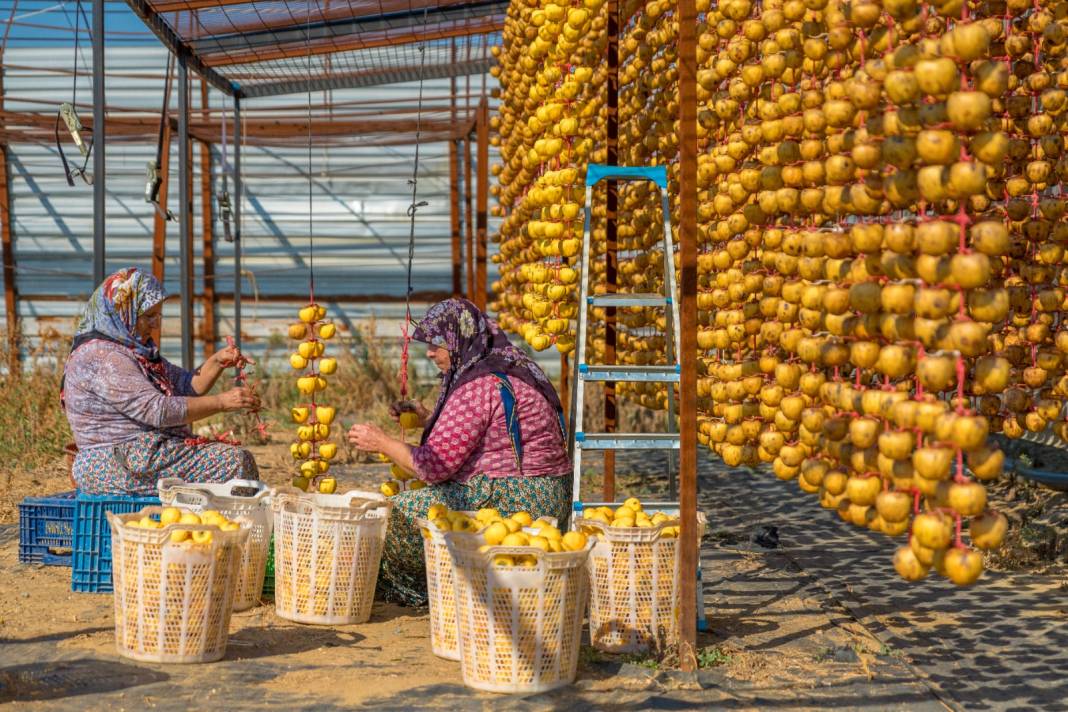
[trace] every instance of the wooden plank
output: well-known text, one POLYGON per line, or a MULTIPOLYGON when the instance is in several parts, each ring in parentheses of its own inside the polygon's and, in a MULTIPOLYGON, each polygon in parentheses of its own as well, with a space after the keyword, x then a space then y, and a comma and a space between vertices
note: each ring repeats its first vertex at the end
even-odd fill
POLYGON ((476 251, 475 280, 475 304, 481 310, 485 311, 487 298, 487 258, 488 228, 488 166, 489 130, 488 101, 484 96, 478 108, 477 131, 477 140, 476 251))
POLYGON ((9 147, 5 144, 0 149, 2 156, 0 163, 0 234, 2 249, 6 328, 8 356, 8 367, 13 371, 18 370, 20 357, 19 348, 19 337, 18 294, 15 279, 14 234, 12 223, 9 159, 9 147))
POLYGON ((469 300, 474 300, 475 290, 474 228, 473 211, 472 186, 474 173, 472 163, 471 138, 469 134, 463 139, 464 147, 464 189, 465 217, 464 221, 466 249, 465 253, 466 259, 466 295, 469 300))
MULTIPOLYGON (((607 36, 606 59, 607 63, 606 96, 607 119, 606 124, 606 164, 618 165, 618 107, 619 85, 618 58, 619 22, 619 0, 610 0, 607 4, 607 36)), ((618 253, 617 228, 618 196, 618 181, 611 180, 606 182, 606 259, 605 280, 606 292, 613 293, 617 291, 618 253)), ((617 336, 616 321, 616 307, 605 307, 605 346, 604 361, 607 365, 616 363, 617 336)), ((603 384, 603 407, 605 432, 615 432, 618 417, 615 382, 608 381, 603 384)), ((604 450, 603 501, 615 502, 615 450, 604 450)))
POLYGON ((677 11, 679 31, 677 55, 678 66, 680 138, 679 183, 680 318, 681 323, 679 403, 680 425, 680 587, 680 630, 678 658, 681 669, 688 672, 696 669, 696 622, 698 549, 699 545, 696 514, 697 476, 696 448, 697 444, 696 380, 697 286, 697 98, 696 94, 697 48, 696 33, 697 17, 695 0, 679 0, 677 11))
MULTIPOLYGON (((204 357, 209 357, 215 352, 217 337, 215 283, 214 225, 213 204, 211 142, 200 142, 200 180, 201 194, 203 282, 204 287, 203 300, 203 324, 202 328, 204 357)), ((208 83, 201 79, 201 105, 202 113, 207 119, 208 95, 208 83)))

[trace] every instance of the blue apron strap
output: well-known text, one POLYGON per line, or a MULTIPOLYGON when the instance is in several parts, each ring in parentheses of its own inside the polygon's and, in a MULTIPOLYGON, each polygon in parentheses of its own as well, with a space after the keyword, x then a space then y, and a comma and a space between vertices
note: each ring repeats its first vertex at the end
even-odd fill
POLYGON ((497 380, 497 384, 504 412, 506 427, 510 440, 516 462, 517 469, 522 475, 522 458, 523 450, 519 416, 516 408, 517 400, 515 392, 509 378, 502 372, 492 372, 497 380))

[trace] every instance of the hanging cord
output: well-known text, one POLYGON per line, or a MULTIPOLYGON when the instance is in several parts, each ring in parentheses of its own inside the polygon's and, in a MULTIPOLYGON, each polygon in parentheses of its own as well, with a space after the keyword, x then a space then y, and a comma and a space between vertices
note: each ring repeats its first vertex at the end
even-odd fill
POLYGON ((220 168, 222 186, 217 198, 219 207, 220 217, 223 228, 225 241, 232 243, 234 239, 231 226, 232 220, 232 207, 228 190, 228 180, 230 169, 228 161, 227 138, 227 113, 224 107, 221 119, 221 130, 220 151, 221 155, 220 168))
POLYGON ((314 262, 314 233, 313 210, 313 147, 312 124, 312 50, 310 28, 311 30, 311 10, 313 3, 308 3, 308 10, 306 36, 307 46, 307 80, 308 84, 307 99, 307 118, 308 140, 307 144, 308 156, 307 170, 308 180, 308 217, 309 239, 309 303, 315 303, 314 291, 315 287, 314 262))
MULTIPOLYGON (((83 127, 76 113, 78 72, 79 40, 81 21, 85 16, 81 1, 78 0, 75 14, 72 94, 71 103, 61 103, 54 127, 54 137, 64 170, 65 179, 70 187, 75 187, 74 176, 80 176, 86 184, 91 185, 93 181, 92 175, 86 172, 93 148, 93 140, 91 134, 88 140, 82 138, 83 127), (81 167, 71 168, 65 154, 59 136, 59 128, 62 119, 84 159, 81 167)), ((91 44, 93 40, 90 23, 86 17, 86 26, 91 44)))
POLYGON ((426 45, 425 41, 428 17, 427 6, 424 6, 424 41, 418 48, 420 56, 419 83, 413 169, 412 178, 408 181, 412 189, 412 198, 407 213, 410 219, 410 228, 408 249, 405 318, 402 328, 402 345, 400 375, 400 395, 403 400, 408 394, 408 373, 411 316, 412 274, 414 258, 416 213, 419 208, 429 205, 426 201, 417 201, 418 193, 418 178, 425 61, 426 45))
POLYGON ((162 106, 158 132, 155 159, 148 162, 146 176, 145 201, 153 205, 156 212, 164 221, 176 221, 175 215, 164 206, 160 206, 158 198, 163 179, 161 174, 164 150, 170 150, 164 144, 166 129, 169 118, 169 111, 172 77, 174 62, 174 53, 168 55, 162 106))

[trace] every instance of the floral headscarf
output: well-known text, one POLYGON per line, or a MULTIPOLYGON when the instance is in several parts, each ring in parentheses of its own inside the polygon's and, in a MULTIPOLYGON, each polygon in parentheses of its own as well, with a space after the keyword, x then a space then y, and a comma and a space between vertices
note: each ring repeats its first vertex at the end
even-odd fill
POLYGON ((151 338, 142 341, 136 334, 135 328, 138 318, 166 298, 164 288, 156 277, 137 268, 131 267, 117 271, 105 279, 97 288, 89 299, 76 329, 71 351, 86 343, 96 340, 104 340, 124 346, 132 351, 146 376, 160 391, 167 395, 173 394, 173 387, 167 377, 157 346, 151 338))
POLYGON ((434 410, 424 430, 423 437, 425 441, 449 396, 456 388, 476 378, 494 373, 503 373, 512 378, 518 378, 539 391, 558 413, 562 412, 562 406, 557 392, 545 374, 535 362, 511 343, 495 322, 466 299, 453 298, 438 303, 430 308, 413 333, 413 340, 444 348, 450 353, 451 366, 442 376, 441 391, 434 410))

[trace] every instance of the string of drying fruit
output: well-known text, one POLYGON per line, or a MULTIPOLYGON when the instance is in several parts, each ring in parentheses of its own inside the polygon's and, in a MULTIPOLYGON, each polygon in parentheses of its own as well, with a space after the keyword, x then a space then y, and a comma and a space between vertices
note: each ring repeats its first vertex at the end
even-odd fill
MULTIPOLYGON (((230 364, 235 370, 234 384, 238 387, 248 387, 251 393, 255 396, 257 388, 256 384, 250 382, 244 369, 251 362, 247 357, 239 353, 238 357, 230 364)), ((224 433, 211 438, 201 436, 186 438, 185 444, 195 446, 209 444, 217 442, 239 447, 241 443, 233 434, 232 429, 224 433)), ((261 441, 265 441, 269 439, 266 426, 261 417, 261 410, 258 406, 248 412, 254 417, 257 434, 261 441)), ((226 342, 229 348, 236 348, 234 337, 228 335, 226 342)))
MULTIPOLYGON (((296 352, 290 355, 290 366, 301 374, 296 381, 297 392, 309 400, 291 408, 291 418, 297 425, 297 441, 291 444, 290 451, 295 461, 299 463, 299 473, 292 478, 293 486, 306 491, 312 484, 319 493, 330 494, 336 490, 336 478, 325 476, 337 451, 337 444, 328 441, 336 408, 318 404, 317 394, 325 390, 328 384, 325 377, 336 373, 337 363, 336 358, 324 356, 326 342, 336 335, 336 327, 333 323, 325 321, 326 309, 315 301, 313 177, 312 92, 311 88, 312 68, 310 38, 307 61, 309 85, 307 96, 307 117, 308 135, 307 148, 309 259, 309 303, 298 311, 299 322, 290 325, 288 332, 290 338, 299 341, 296 352)), ((311 22, 311 6, 309 5, 308 26, 311 22)))

